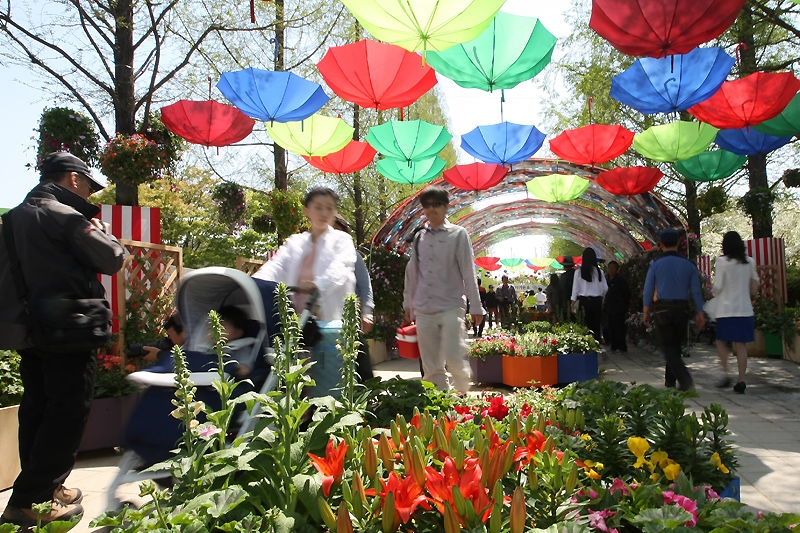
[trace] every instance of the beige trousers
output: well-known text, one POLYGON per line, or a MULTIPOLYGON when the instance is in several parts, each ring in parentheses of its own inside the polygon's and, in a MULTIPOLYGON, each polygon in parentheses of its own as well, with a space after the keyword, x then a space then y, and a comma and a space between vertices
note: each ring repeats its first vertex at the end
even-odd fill
POLYGON ((439 390, 448 390, 452 385, 457 391, 465 392, 470 390, 471 377, 469 365, 467 361, 467 346, 464 322, 464 311, 461 307, 433 314, 425 314, 415 311, 417 330, 417 340, 420 351, 424 373, 424 380, 433 383, 439 390), (452 376, 448 381, 447 370, 452 376))

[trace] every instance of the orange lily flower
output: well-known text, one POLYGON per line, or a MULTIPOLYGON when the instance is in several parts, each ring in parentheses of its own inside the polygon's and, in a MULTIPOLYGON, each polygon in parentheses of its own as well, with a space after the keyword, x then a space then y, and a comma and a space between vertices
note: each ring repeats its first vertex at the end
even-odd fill
POLYGON ((331 439, 326 446, 326 454, 323 459, 308 452, 313 465, 323 476, 322 486, 325 497, 329 496, 331 487, 334 482, 341 483, 344 470, 344 464, 345 454, 348 447, 344 440, 335 449, 333 439, 331 439))
MULTIPOLYGON (((480 482, 482 471, 476 458, 467 459, 464 464, 463 473, 459 473, 452 458, 446 457, 441 473, 430 467, 426 467, 425 472, 428 490, 431 496, 429 499, 443 515, 445 511, 445 503, 454 504, 453 500, 452 487, 457 487, 466 500, 470 501, 484 523, 488 520, 491 513, 491 501, 488 496, 488 490, 480 482)), ((460 522, 465 525, 465 517, 458 516, 460 522)))
MULTIPOLYGON (((380 480, 384 490, 376 495, 381 498, 381 507, 384 508, 387 498, 390 493, 393 495, 394 503, 394 530, 396 530, 400 523, 407 523, 410 519, 417 506, 421 506, 425 509, 430 510, 428 499, 424 495, 424 489, 417 484, 413 476, 408 476, 402 480, 397 476, 395 472, 390 472, 388 481, 380 480)), ((366 493, 369 495, 375 495, 375 489, 367 489, 366 493)))

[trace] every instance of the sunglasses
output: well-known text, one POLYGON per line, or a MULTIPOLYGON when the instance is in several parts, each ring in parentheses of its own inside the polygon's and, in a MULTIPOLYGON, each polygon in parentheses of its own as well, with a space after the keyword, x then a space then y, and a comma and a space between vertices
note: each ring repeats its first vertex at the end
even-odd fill
POLYGON ((421 204, 423 208, 438 208, 447 205, 446 203, 440 202, 431 202, 429 203, 425 202, 421 203, 421 204))

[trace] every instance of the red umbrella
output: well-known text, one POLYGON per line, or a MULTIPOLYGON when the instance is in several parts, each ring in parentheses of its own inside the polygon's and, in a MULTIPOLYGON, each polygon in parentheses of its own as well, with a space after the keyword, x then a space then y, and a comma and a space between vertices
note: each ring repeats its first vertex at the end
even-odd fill
POLYGON ((800 88, 800 81, 791 72, 777 73, 756 72, 743 78, 723 83, 720 89, 710 98, 689 108, 689 112, 700 120, 720 129, 740 129, 754 126, 779 115, 794 97, 800 88))
POLYGON ((634 56, 643 55, 658 58, 676 54, 686 54, 699 45, 718 37, 733 23, 746 0, 593 0, 593 4, 590 27, 621 52, 634 56))
POLYGON ((169 130, 190 142, 196 144, 220 147, 230 145, 247 137, 252 131, 255 121, 243 113, 237 108, 214 101, 196 101, 180 100, 174 104, 161 108, 161 119, 163 123, 169 130))
POLYGON ((620 167, 601 173, 595 181, 605 189, 614 194, 622 196, 629 196, 642 194, 651 190, 659 181, 663 176, 663 172, 657 168, 649 167, 636 166, 634 167, 620 167))
POLYGON ((604 163, 621 155, 631 146, 635 134, 620 125, 602 125, 592 124, 581 128, 570 130, 566 130, 550 141, 550 149, 559 157, 575 164, 594 165, 604 163))
POLYGON ((316 168, 328 173, 340 174, 348 174, 365 168, 373 159, 377 152, 366 142, 351 140, 345 147, 337 151, 324 156, 316 156, 310 157, 303 155, 302 157, 310 164, 316 168))
POLYGON ((362 40, 352 44, 336 47, 331 47, 317 66, 329 87, 338 95, 365 108, 388 109, 408 106, 433 87, 437 82, 435 73, 429 65, 421 66, 422 60, 420 56, 396 45, 367 40, 362 40))
POLYGON ((471 164, 455 166, 443 173, 443 179, 455 187, 468 191, 473 191, 486 190, 500 183, 509 171, 508 168, 501 165, 476 162, 471 164))
POLYGON ((535 271, 536 272, 538 272, 546 268, 547 267, 543 267, 534 265, 526 264, 527 267, 535 271))
POLYGON ((483 268, 487 270, 496 270, 502 266, 498 264, 500 258, 496 257, 487 256, 475 258, 475 263, 478 267, 483 268), (492 268, 496 266, 498 268, 492 268))

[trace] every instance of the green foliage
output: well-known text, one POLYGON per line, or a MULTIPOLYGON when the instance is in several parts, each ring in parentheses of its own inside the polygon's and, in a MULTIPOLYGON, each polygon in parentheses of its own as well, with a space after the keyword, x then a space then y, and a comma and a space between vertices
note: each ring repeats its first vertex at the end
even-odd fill
POLYGON ((294 234, 303 232, 308 228, 308 224, 303 207, 303 200, 301 196, 294 192, 275 189, 267 194, 268 199, 267 201, 270 217, 277 231, 278 237, 282 241, 294 234))
MULTIPOLYGON (((137 369, 134 363, 123 366, 123 360, 121 356, 105 354, 98 354, 97 369, 95 384, 94 399, 125 397, 138 391, 138 387, 125 378, 126 376, 137 369)), ((135 362, 142 364, 142 360, 139 359, 135 362)))
POLYGON ((758 293, 754 298, 754 310, 755 328, 769 334, 781 336, 786 341, 789 348, 793 347, 795 335, 800 334, 800 316, 795 308, 787 307, 779 308, 778 303, 773 299, 769 299, 758 293))
POLYGON ((218 211, 219 222, 226 227, 231 235, 244 226, 247 213, 247 205, 244 191, 241 186, 233 182, 223 182, 215 187, 212 196, 218 211))
POLYGON ((86 114, 64 107, 46 108, 41 115, 38 131, 39 135, 37 153, 37 160, 41 160, 47 153, 63 150, 68 151, 92 167, 97 161, 99 146, 99 138, 95 129, 94 122, 86 114))
POLYGON ((153 342, 163 335, 162 325, 173 308, 172 295, 164 294, 152 298, 144 288, 131 294, 127 301, 126 310, 126 320, 122 330, 123 338, 126 345, 153 342))
POLYGON ((400 254, 388 247, 375 246, 369 249, 369 255, 365 258, 371 278, 375 305, 374 312, 375 327, 365 337, 389 343, 394 343, 397 330, 404 320, 403 295, 405 269, 409 259, 407 255, 400 254))
POLYGON ((800 187, 800 169, 787 169, 782 176, 782 180, 785 186, 791 188, 795 188, 800 187))
POLYGON ((773 190, 767 187, 753 187, 737 200, 737 204, 753 221, 755 225, 763 224, 772 222, 772 204, 777 200, 777 196, 773 190))
POLYGON ((436 398, 443 399, 448 395, 436 392, 434 385, 428 382, 412 380, 406 380, 396 377, 384 381, 368 382, 371 392, 371 396, 368 406, 367 418, 370 424, 376 427, 387 427, 399 414, 409 421, 413 415, 415 410, 422 411, 426 409, 435 414, 442 407, 438 405, 436 398))
POLYGON ((720 186, 710 186, 705 191, 698 193, 696 201, 697 208, 701 216, 704 218, 715 214, 724 212, 727 208, 728 198, 726 190, 720 186))
POLYGON ((0 350, 0 408, 7 407, 20 404, 23 392, 23 387, 20 375, 20 355, 14 351, 4 350, 0 350))

